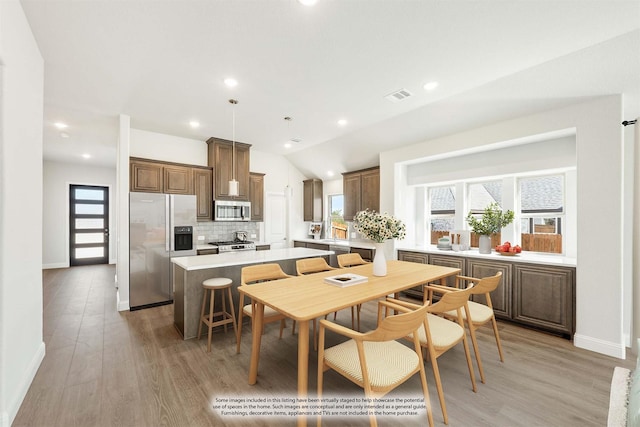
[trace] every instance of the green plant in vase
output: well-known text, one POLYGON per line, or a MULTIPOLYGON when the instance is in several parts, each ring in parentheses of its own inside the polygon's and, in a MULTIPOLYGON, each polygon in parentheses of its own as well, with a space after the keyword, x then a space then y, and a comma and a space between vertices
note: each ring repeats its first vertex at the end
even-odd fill
POLYGON ((490 253, 491 249, 490 236, 499 232, 507 225, 514 221, 514 212, 510 210, 502 211, 502 210, 497 202, 493 202, 486 207, 480 219, 473 215, 471 211, 467 215, 466 220, 474 233, 480 235, 481 244, 480 245, 480 253, 490 253))

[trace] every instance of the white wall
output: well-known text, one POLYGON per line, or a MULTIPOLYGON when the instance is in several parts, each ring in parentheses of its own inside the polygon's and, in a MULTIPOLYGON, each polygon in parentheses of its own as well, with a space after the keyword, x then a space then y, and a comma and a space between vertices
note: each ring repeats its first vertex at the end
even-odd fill
POLYGON ((1 240, 0 247, 0 427, 10 427, 45 353, 42 329, 42 184, 43 76, 43 61, 19 1, 5 0, 0 3, 0 231, 1 240))
MULTIPOLYGON (((381 209, 412 218, 413 212, 405 211, 406 199, 415 197, 415 190, 407 185, 406 165, 418 159, 444 155, 449 152, 463 151, 533 136, 576 129, 577 245, 576 331, 574 345, 620 358, 625 358, 625 345, 623 335, 623 289, 631 285, 627 280, 623 282, 622 248, 631 236, 623 233, 622 212, 630 207, 623 204, 622 189, 622 171, 623 149, 621 96, 609 96, 564 108, 510 120, 394 150, 381 153, 381 209), (596 232, 604 227, 607 235, 596 232)), ((408 228, 415 228, 415 224, 408 222, 408 228)))
POLYGON ((117 232, 116 227, 116 199, 115 195, 116 185, 116 169, 112 168, 47 161, 44 161, 43 166, 44 187, 43 204, 43 253, 42 257, 43 268, 60 268, 69 267, 69 184, 94 185, 109 187, 109 227, 110 231, 109 262, 115 264, 117 232))
POLYGON ((132 157, 138 157, 170 162, 202 166, 207 166, 207 145, 205 141, 196 140, 142 130, 136 129, 130 129, 130 144, 129 155, 132 157))

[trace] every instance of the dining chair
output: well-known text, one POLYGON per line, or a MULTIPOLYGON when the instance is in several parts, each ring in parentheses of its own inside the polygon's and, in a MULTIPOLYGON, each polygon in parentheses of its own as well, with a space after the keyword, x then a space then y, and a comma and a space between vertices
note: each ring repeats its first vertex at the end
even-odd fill
MULTIPOLYGON (((260 264, 243 267, 241 271, 241 284, 242 286, 271 281, 287 278, 292 276, 285 274, 278 263, 271 263, 269 264, 260 264)), ((237 353, 240 353, 243 314, 253 319, 254 310, 256 305, 254 301, 249 304, 244 305, 244 297, 241 292, 240 297, 238 315, 238 324, 237 353)), ((263 328, 265 324, 277 321, 280 321, 280 327, 279 338, 282 338, 283 329, 286 328, 285 315, 265 305, 264 309, 263 328)))
MULTIPOLYGON (((346 268, 366 264, 370 262, 364 260, 359 253, 348 253, 344 254, 337 255, 337 260, 339 268, 346 268)), ((357 330, 360 330, 360 316, 362 305, 358 304, 356 307, 357 327, 357 330)), ((354 307, 351 307, 352 323, 352 329, 355 329, 354 322, 354 307)), ((334 321, 335 319, 335 313, 334 315, 334 321)))
MULTIPOLYGON (((419 372, 429 425, 433 427, 433 418, 424 366, 417 331, 422 327, 429 306, 423 306, 414 310, 383 300, 378 304, 378 327, 372 331, 362 333, 324 319, 320 321, 318 362, 317 397, 322 398, 324 372, 331 369, 364 389, 365 396, 371 404, 419 372), (326 329, 350 339, 325 350, 325 341, 326 329), (395 340, 408 336, 413 336, 413 348, 404 345, 395 340), (381 316, 383 306, 402 313, 386 317, 381 316)), ((370 406, 369 411, 370 426, 378 426, 374 410, 370 406)), ((321 427, 321 416, 318 414, 317 425, 321 427)))
MULTIPOLYGON (((502 278, 502 272, 497 272, 497 275, 481 278, 482 279, 465 276, 456 276, 456 287, 461 289, 461 284, 465 282, 474 284, 471 291, 471 295, 484 295, 486 304, 469 300, 468 305, 470 321, 466 322, 469 328, 472 341, 481 377, 481 382, 485 382, 484 374, 479 355, 475 332, 479 327, 491 321, 496 342, 501 362, 504 362, 503 352, 490 294, 493 291, 498 287, 502 278)), ((449 311, 444 313, 444 316, 453 320, 457 319, 458 315, 457 311, 449 311)), ((464 321, 468 320, 464 311, 461 314, 464 321)))
MULTIPOLYGON (((474 372, 462 317, 462 311, 468 311, 467 304, 472 287, 461 290, 455 288, 449 291, 442 290, 442 296, 438 302, 432 304, 430 299, 425 305, 416 304, 391 298, 386 299, 399 305, 416 310, 427 306, 423 327, 419 329, 418 334, 420 345, 424 348, 432 366, 437 390, 445 424, 448 424, 448 417, 437 358, 462 341, 473 391, 477 390, 474 372), (457 321, 452 321, 440 316, 449 311, 455 311, 458 315, 457 321)), ((406 337, 412 339, 414 337, 406 337)))
MULTIPOLYGON (((299 276, 327 271, 336 270, 336 269, 328 264, 324 258, 320 257, 314 258, 296 259, 296 271, 299 276)), ((317 323, 315 319, 313 321, 313 336, 314 350, 317 350, 317 323)), ((296 321, 293 321, 292 334, 295 334, 296 325, 296 321)), ((335 312, 334 317, 335 319, 335 312)))

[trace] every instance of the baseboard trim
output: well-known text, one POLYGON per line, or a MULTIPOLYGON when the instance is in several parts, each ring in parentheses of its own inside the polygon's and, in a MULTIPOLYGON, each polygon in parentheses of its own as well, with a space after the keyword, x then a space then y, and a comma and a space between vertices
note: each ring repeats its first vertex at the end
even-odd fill
POLYGON ((130 308, 129 304, 129 300, 121 300, 120 297, 120 292, 118 291, 116 292, 117 298, 117 310, 120 311, 128 311, 130 308))
POLYGON ((5 427, 10 427, 14 420, 26 395, 45 356, 45 343, 41 342, 29 365, 26 374, 21 383, 18 389, 15 397, 12 401, 8 402, 7 412, 2 413, 0 420, 0 426, 5 427))
POLYGON ((621 343, 614 343, 579 334, 574 334, 574 345, 577 347, 625 360, 626 356, 626 351, 625 346, 621 343))
POLYGON ((48 264, 43 264, 42 269, 53 269, 64 268, 68 268, 70 267, 69 263, 52 263, 48 264))

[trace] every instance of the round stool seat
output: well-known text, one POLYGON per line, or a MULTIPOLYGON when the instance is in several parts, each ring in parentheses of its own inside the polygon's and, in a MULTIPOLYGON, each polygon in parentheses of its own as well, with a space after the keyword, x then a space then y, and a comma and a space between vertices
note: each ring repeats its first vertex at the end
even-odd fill
POLYGON ((232 284, 232 280, 228 278, 217 277, 215 278, 208 279, 204 281, 203 281, 202 285, 204 288, 211 289, 215 289, 224 288, 231 285, 232 284))

